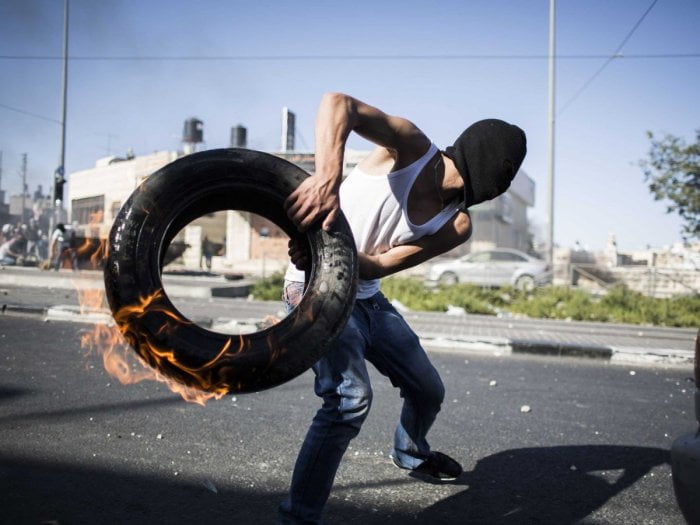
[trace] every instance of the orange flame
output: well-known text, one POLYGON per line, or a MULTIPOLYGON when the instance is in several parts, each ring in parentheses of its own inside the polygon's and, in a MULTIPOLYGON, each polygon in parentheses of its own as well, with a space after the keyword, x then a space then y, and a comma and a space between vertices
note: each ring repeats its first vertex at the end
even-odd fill
MULTIPOLYGON (((143 356, 153 356, 157 363, 164 359, 186 372, 196 375, 212 365, 229 350, 231 343, 230 338, 216 357, 198 368, 190 368, 178 362, 172 350, 158 348, 150 342, 146 348, 138 348, 138 356, 131 347, 124 335, 130 330, 132 316, 142 316, 157 297, 163 294, 160 290, 148 297, 142 298, 139 304, 122 308, 113 316, 116 322, 96 323, 91 331, 83 334, 81 338, 81 345, 89 355, 94 352, 101 357, 105 370, 123 384, 134 384, 146 380, 162 382, 172 391, 180 395, 185 401, 203 405, 211 398, 219 399, 229 391, 225 388, 216 389, 212 392, 207 392, 187 386, 165 376, 147 363, 143 356)), ((81 314, 105 310, 104 290, 97 289, 78 290, 81 314)), ((184 320, 169 312, 171 317, 181 322, 189 322, 184 320)))
MULTIPOLYGON (((141 343, 137 349, 138 354, 134 352, 125 336, 132 331, 133 319, 140 317, 149 312, 159 312, 174 320, 173 324, 165 323, 159 328, 159 333, 172 330, 177 323, 191 323, 158 303, 163 294, 162 290, 158 290, 149 296, 140 298, 139 303, 121 308, 108 322, 96 322, 93 329, 81 335, 81 347, 86 349, 86 356, 95 353, 101 356, 105 370, 123 384, 132 384, 147 380, 152 380, 164 383, 172 391, 180 395, 185 401, 203 405, 211 398, 219 399, 229 391, 226 386, 216 387, 202 374, 230 350, 232 342, 230 337, 217 355, 208 362, 197 368, 188 367, 179 362, 172 350, 159 348, 151 343, 141 343), (156 367, 149 366, 149 361, 155 365, 165 361, 200 380, 201 385, 206 391, 199 390, 178 382, 160 373, 156 367)), ((76 285, 81 315, 108 311, 105 299, 105 289, 84 288, 76 285)), ((108 254, 108 243, 106 239, 94 239, 87 239, 78 249, 78 253, 84 253, 94 249, 94 243, 98 242, 97 249, 91 254, 91 268, 99 269, 108 254)), ((100 212, 91 215, 91 223, 102 222, 102 216, 100 212)), ((243 337, 236 353, 243 350, 243 337)))

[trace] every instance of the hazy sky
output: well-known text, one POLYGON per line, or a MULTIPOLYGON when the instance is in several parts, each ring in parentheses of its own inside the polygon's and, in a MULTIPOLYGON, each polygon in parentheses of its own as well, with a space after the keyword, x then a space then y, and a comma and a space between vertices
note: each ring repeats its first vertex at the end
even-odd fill
MULTIPOLYGON (((281 107, 288 106, 297 113, 298 148, 313 149, 313 121, 318 102, 324 91, 344 91, 392 113, 410 118, 441 147, 448 145, 472 121, 493 116, 517 123, 527 132, 529 151, 522 167, 537 183, 536 203, 530 218, 545 233, 547 216, 547 66, 549 1, 545 0, 419 1, 290 1, 70 0, 70 52, 66 168, 68 173, 93 166, 96 158, 133 149, 137 155, 179 147, 184 119, 195 116, 203 120, 206 148, 228 147, 230 127, 241 122, 248 128, 251 149, 278 150, 281 107)), ((623 41, 651 4, 652 0, 558 0, 557 5, 557 84, 555 242, 570 247, 577 240, 595 250, 603 247, 609 232, 614 232, 623 250, 664 245, 679 240, 679 221, 651 198, 637 163, 649 150, 647 129, 659 135, 670 133, 692 140, 700 124, 699 84, 700 76, 700 3, 696 0, 658 0, 614 60, 574 100, 568 103, 623 41), (695 54, 691 57, 653 57, 654 55, 695 54)), ((10 0, 0 3, 0 149, 3 153, 2 188, 14 194, 20 190, 21 153, 28 153, 28 180, 31 191, 40 183, 47 189, 59 159, 61 60, 31 57, 60 57, 62 48, 63 0, 10 0)), ((370 147, 361 139, 353 137, 348 146, 359 150, 370 147)))

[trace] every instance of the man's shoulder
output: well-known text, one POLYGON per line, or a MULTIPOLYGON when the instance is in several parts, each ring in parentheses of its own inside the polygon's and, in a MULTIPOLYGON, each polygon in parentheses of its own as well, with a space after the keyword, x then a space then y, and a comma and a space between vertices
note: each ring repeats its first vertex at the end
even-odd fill
POLYGON ((376 172, 386 172, 395 170, 412 164, 420 159, 430 151, 433 145, 429 138, 422 134, 423 140, 408 141, 396 149, 379 146, 372 150, 368 156, 360 163, 360 167, 365 171, 369 173, 376 172))

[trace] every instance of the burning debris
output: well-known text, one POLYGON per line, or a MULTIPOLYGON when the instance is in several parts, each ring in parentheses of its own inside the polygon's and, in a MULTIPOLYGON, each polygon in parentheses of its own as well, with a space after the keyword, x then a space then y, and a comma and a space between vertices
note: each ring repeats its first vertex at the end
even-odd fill
MULTIPOLYGON (((102 358, 105 370, 123 384, 133 384, 146 380, 153 380, 165 383, 172 391, 181 395, 185 401, 204 405, 207 400, 213 397, 220 398, 226 393, 203 392, 177 382, 165 376, 152 367, 147 365, 148 361, 134 354, 125 336, 132 316, 144 315, 155 300, 163 293, 159 290, 150 297, 142 298, 138 304, 122 308, 114 316, 114 322, 94 324, 94 329, 81 335, 81 347, 86 350, 88 355, 94 352, 102 358)), ((104 289, 83 288, 76 286, 79 302, 81 316, 104 310, 106 306, 104 289)), ((90 258, 93 269, 100 268, 108 253, 108 245, 106 240, 102 239, 90 258)), ((78 249, 79 253, 94 249, 92 240, 87 240, 78 249)), ((178 322, 190 323, 167 310, 166 315, 178 322)), ((160 358, 167 358, 171 354, 165 350, 154 354, 160 358)), ((168 325, 164 324, 160 330, 168 330, 168 325)))

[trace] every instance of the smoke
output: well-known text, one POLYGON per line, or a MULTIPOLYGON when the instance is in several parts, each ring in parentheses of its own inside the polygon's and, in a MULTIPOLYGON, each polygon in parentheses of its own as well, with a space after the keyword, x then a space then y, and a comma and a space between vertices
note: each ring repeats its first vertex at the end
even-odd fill
POLYGON ((22 1, 0 2, 0 30, 3 36, 3 54, 9 55, 36 54, 59 54, 63 22, 63 2, 44 0, 22 0, 22 1))

